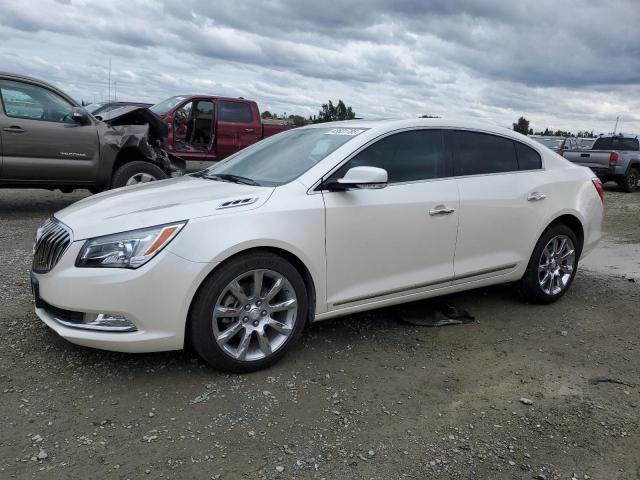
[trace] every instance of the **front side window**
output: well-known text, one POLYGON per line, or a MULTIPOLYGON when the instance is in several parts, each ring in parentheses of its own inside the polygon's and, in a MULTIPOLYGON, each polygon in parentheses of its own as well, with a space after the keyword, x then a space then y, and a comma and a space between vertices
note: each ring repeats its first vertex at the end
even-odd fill
POLYGON ((31 84, 7 80, 0 80, 0 91, 4 112, 9 117, 16 118, 65 123, 73 123, 71 116, 73 105, 57 94, 45 88, 31 84))
POLYGON ((361 166, 368 166, 381 168, 387 171, 388 177, 388 183, 396 183, 425 180, 445 177, 450 175, 445 160, 443 134, 441 130, 412 130, 391 135, 383 138, 356 155, 332 175, 332 179, 342 178, 350 168, 361 166))
POLYGON ((243 123, 251 123, 253 120, 252 112, 249 104, 245 103, 226 101, 219 101, 219 117, 220 121, 243 123))
POLYGON ((517 171, 519 168, 513 141, 507 138, 489 134, 465 131, 454 131, 453 136, 453 141, 456 175, 474 175, 517 171))
POLYGON ((200 175, 206 178, 237 180, 264 186, 276 186, 285 184, 295 179, 314 166, 338 148, 366 130, 350 128, 299 128, 280 133, 258 142, 247 148, 208 168, 200 175))

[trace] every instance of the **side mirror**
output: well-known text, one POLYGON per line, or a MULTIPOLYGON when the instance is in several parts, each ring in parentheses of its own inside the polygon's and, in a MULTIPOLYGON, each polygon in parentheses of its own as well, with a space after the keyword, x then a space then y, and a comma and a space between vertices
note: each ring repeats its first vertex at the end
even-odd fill
POLYGON ((72 111, 71 116, 72 121, 81 125, 86 125, 91 123, 88 113, 83 108, 79 107, 73 107, 72 111))
POLYGON ((387 171, 381 168, 375 167, 362 166, 350 168, 346 173, 344 177, 327 184, 327 189, 335 191, 341 191, 349 189, 379 189, 387 186, 388 178, 387 171))

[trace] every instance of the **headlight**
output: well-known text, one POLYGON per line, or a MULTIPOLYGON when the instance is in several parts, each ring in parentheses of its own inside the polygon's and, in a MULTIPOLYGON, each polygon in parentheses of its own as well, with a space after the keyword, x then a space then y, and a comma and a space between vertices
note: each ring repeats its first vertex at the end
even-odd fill
POLYGON ((186 221, 177 223, 169 224, 94 238, 87 241, 80 252, 76 261, 76 267, 125 268, 135 269, 145 264, 171 242, 184 226, 186 221))

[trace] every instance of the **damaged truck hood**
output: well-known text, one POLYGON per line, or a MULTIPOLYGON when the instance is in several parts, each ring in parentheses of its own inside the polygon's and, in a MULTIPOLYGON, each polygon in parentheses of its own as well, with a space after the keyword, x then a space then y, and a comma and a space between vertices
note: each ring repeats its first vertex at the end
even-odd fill
POLYGON ((149 135, 154 138, 161 139, 165 138, 168 134, 168 130, 166 125, 159 117, 146 107, 130 106, 126 106, 106 112, 104 115, 98 115, 97 118, 112 127, 125 126, 137 126, 148 125, 149 135))
POLYGON ((117 233, 179 221, 214 215, 231 214, 257 208, 264 204, 273 192, 274 187, 263 187, 230 183, 185 176, 157 182, 153 182, 107 191, 84 199, 56 213, 55 217, 72 229, 74 241, 105 235, 117 233), (232 208, 220 207, 223 203, 247 198, 256 199, 249 204, 232 208))

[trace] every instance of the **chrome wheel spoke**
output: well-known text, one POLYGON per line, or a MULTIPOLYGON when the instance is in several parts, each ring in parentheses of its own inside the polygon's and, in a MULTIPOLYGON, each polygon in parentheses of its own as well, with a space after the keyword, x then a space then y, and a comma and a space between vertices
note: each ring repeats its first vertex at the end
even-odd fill
POLYGON ((262 352, 266 356, 271 355, 272 351, 270 342, 264 330, 260 331, 256 331, 257 335, 259 347, 262 352))
POLYGON ((225 344, 239 333, 240 330, 242 330, 243 326, 242 322, 239 320, 232 324, 225 330, 216 337, 216 341, 220 344, 225 344))
POLYGON ((237 282, 239 281, 233 281, 228 287, 229 290, 240 302, 245 304, 249 302, 249 299, 244 291, 243 287, 237 282))
POLYGON ((562 260, 564 260, 572 256, 576 252, 572 249, 570 249, 560 256, 561 261, 562 260))
POLYGON ((276 279, 271 288, 264 297, 263 299, 267 304, 279 293, 282 288, 284 282, 282 277, 276 279))
POLYGON ((254 287, 254 298, 260 298, 261 296, 263 281, 264 272, 261 270, 256 270, 254 273, 253 277, 254 287))
POLYGON ((231 317, 239 317, 242 312, 241 308, 225 307, 227 306, 216 305, 214 312, 214 316, 219 317, 226 318, 231 317))
POLYGON ((276 320, 270 319, 266 324, 267 326, 284 335, 288 335, 291 333, 292 329, 291 327, 283 323, 276 320))
POLYGON ((236 350, 236 354, 235 355, 238 360, 244 360, 248 352, 251 340, 252 332, 246 329, 245 328, 243 336, 236 350))
POLYGON ((285 301, 284 301, 274 305, 269 305, 269 308, 272 313, 275 313, 290 310, 297 307, 297 304, 296 299, 290 299, 285 301))

